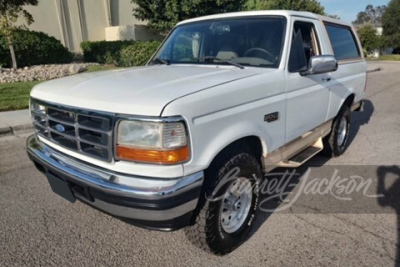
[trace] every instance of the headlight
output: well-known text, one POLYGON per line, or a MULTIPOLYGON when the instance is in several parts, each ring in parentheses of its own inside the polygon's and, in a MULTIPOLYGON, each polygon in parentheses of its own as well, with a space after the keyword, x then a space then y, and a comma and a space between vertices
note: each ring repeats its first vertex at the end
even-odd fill
POLYGON ((183 162, 188 160, 190 155, 188 146, 185 126, 183 122, 156 122, 127 120, 121 120, 118 125, 116 152, 117 158, 123 160, 130 160, 140 162, 163 164, 174 164, 183 162))
POLYGON ((30 103, 30 110, 35 112, 37 113, 44 114, 46 111, 45 106, 41 105, 36 102, 31 100, 30 103))

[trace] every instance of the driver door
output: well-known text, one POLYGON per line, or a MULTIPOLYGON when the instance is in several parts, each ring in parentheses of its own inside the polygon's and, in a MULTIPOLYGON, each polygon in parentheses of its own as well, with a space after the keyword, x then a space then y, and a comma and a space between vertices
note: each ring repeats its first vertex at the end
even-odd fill
POLYGON ((288 63, 286 70, 287 91, 287 105, 286 134, 285 139, 286 143, 291 141, 305 134, 325 122, 327 115, 329 105, 330 91, 327 85, 330 79, 329 74, 320 74, 303 76, 299 73, 307 69, 309 61, 312 56, 321 55, 321 46, 318 38, 319 34, 314 20, 308 19, 295 19, 293 23, 292 32, 293 36, 288 63))

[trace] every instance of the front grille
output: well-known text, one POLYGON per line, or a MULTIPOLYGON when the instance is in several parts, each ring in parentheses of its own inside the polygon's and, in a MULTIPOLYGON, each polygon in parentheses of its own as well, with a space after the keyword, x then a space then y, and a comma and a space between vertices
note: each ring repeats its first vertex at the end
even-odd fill
POLYGON ((110 114, 99 113, 55 105, 31 99, 31 112, 34 126, 37 134, 61 146, 91 157, 106 161, 111 162, 113 157, 112 148, 112 132, 114 116, 110 114))

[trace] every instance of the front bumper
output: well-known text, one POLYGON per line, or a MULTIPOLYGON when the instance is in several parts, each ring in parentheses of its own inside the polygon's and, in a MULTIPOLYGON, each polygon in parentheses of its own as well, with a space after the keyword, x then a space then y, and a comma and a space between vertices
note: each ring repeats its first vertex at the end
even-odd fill
POLYGON ((67 182, 77 199, 97 209, 128 222, 145 228, 169 231, 178 229, 190 225, 192 221, 193 213, 196 208, 200 194, 204 173, 200 172, 185 177, 168 179, 133 176, 117 173, 82 162, 63 154, 40 142, 34 134, 27 139, 27 154, 41 172, 54 175, 67 182))

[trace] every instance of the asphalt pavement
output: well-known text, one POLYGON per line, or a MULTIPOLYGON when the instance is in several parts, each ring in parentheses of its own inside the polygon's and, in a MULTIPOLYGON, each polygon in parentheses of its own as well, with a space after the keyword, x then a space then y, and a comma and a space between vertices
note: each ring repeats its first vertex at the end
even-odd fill
MULTIPOLYGON (((382 207, 382 212, 366 213, 335 213, 321 214, 309 212, 293 212, 265 214, 261 213, 256 222, 256 226, 249 239, 240 247, 232 253, 223 257, 214 256, 197 249, 187 239, 183 230, 170 233, 151 231, 132 226, 93 209, 81 203, 71 204, 53 193, 45 177, 37 171, 27 157, 25 149, 26 133, 16 133, 12 136, 4 136, 0 138, 0 266, 400 266, 394 262, 398 253, 399 218, 395 211, 389 207, 382 207)), ((369 74, 365 110, 361 113, 353 113, 350 146, 344 155, 338 158, 328 160, 320 156, 315 157, 309 164, 324 166, 346 165, 363 166, 370 168, 400 164, 400 64, 388 62, 370 63, 370 67, 382 67, 381 71, 369 74)))

